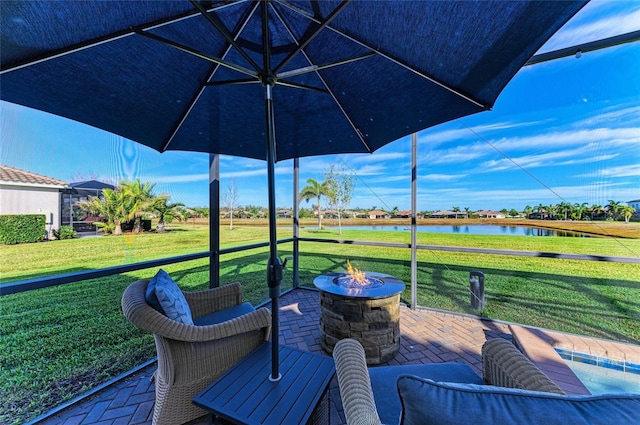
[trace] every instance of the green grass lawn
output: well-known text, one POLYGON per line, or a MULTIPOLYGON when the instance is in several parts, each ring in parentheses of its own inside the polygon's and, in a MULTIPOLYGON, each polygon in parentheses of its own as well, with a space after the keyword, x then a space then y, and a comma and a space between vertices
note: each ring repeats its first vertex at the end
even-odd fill
MULTIPOLYGON (((6 296, 0 298, 0 423, 22 423, 155 356, 154 339, 125 320, 120 308, 120 298, 126 286, 136 279, 153 276, 156 268, 6 296)), ((418 251, 418 305, 480 315, 497 319, 640 344, 640 267, 634 264, 627 264, 435 251, 418 251), (485 272, 486 309, 475 313, 469 306, 468 271, 476 269, 485 272)), ((180 225, 165 234, 126 235, 121 237, 102 237, 0 247, 0 283, 38 277, 106 267, 208 250, 208 228, 204 226, 180 225)), ((346 258, 360 269, 391 274, 410 282, 410 253, 409 249, 309 242, 301 242, 300 284, 311 286, 314 277, 324 272, 344 270, 346 258)), ((460 246, 633 257, 640 251, 640 240, 626 239, 622 241, 600 238, 571 238, 459 235, 420 233, 418 243, 428 245, 460 246)), ((221 284, 242 281, 245 298, 255 304, 268 299, 265 272, 268 248, 259 248, 244 252, 225 255, 221 258, 221 284)), ((164 267, 186 291, 208 287, 208 259, 201 259, 164 267)), ((409 233, 348 231, 342 233, 303 229, 300 236, 408 243, 409 233)), ((223 248, 266 241, 269 233, 265 227, 236 227, 233 231, 225 227, 220 229, 223 248)), ((283 257, 291 254, 291 244, 282 244, 279 251, 283 257)), ((289 227, 278 230, 279 239, 292 236, 289 227)), ((285 273, 284 289, 291 287, 291 273, 285 273)), ((402 295, 404 301, 410 302, 410 290, 409 286, 402 295)))

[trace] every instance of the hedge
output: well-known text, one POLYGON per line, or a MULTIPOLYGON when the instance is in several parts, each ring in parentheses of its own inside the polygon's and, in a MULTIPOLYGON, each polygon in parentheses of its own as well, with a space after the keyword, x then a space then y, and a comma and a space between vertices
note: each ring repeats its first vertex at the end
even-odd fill
POLYGON ((23 243, 28 243, 40 241, 44 237, 46 229, 45 224, 46 216, 39 214, 29 214, 25 215, 0 215, 0 243, 5 245, 23 243))

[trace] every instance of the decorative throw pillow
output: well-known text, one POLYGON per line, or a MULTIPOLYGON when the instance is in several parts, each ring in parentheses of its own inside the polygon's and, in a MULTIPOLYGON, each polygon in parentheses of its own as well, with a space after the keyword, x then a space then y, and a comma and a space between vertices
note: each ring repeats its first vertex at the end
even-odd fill
POLYGON ((581 395, 563 395, 485 385, 465 384, 446 382, 439 382, 407 375, 398 377, 397 385, 402 404, 401 425, 469 425, 494 425, 498 424, 517 425, 539 424, 544 425, 640 425, 640 394, 617 394, 585 396, 581 395))
POLYGON ((193 323, 191 311, 184 295, 178 286, 168 274, 161 268, 148 284, 145 296, 148 303, 157 310, 173 320, 186 324, 193 325, 193 323))
POLYGON ((155 290, 158 279, 165 278, 164 275, 168 276, 161 268, 147 285, 145 293, 145 299, 147 303, 157 311, 164 315, 165 313, 160 304, 157 298, 155 290))

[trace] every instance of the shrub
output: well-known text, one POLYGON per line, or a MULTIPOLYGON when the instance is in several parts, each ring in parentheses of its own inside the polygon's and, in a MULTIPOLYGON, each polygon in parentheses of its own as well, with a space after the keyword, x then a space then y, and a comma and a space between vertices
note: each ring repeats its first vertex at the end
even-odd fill
POLYGON ((60 229, 53 229, 52 232, 54 237, 59 240, 72 239, 77 237, 77 233, 72 227, 68 226, 61 226, 60 229))
POLYGON ((8 245, 12 244, 38 242, 45 236, 45 215, 39 214, 24 214, 22 215, 0 215, 0 243, 8 245))

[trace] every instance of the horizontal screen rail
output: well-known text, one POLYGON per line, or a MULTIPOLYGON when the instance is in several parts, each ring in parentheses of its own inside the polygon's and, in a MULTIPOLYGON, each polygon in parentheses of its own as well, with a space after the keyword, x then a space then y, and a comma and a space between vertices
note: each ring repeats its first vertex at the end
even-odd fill
MULTIPOLYGON (((496 255, 505 255, 529 257, 535 257, 589 261, 595 261, 636 264, 640 264, 640 258, 633 257, 606 256, 583 254, 573 254, 549 252, 510 250, 506 250, 483 248, 477 248, 442 246, 417 244, 415 249, 422 250, 462 252, 496 255)), ((327 243, 333 243, 355 245, 363 245, 387 247, 402 248, 410 248, 411 244, 401 243, 375 242, 347 240, 324 239, 320 238, 299 238, 300 241, 327 243)))

